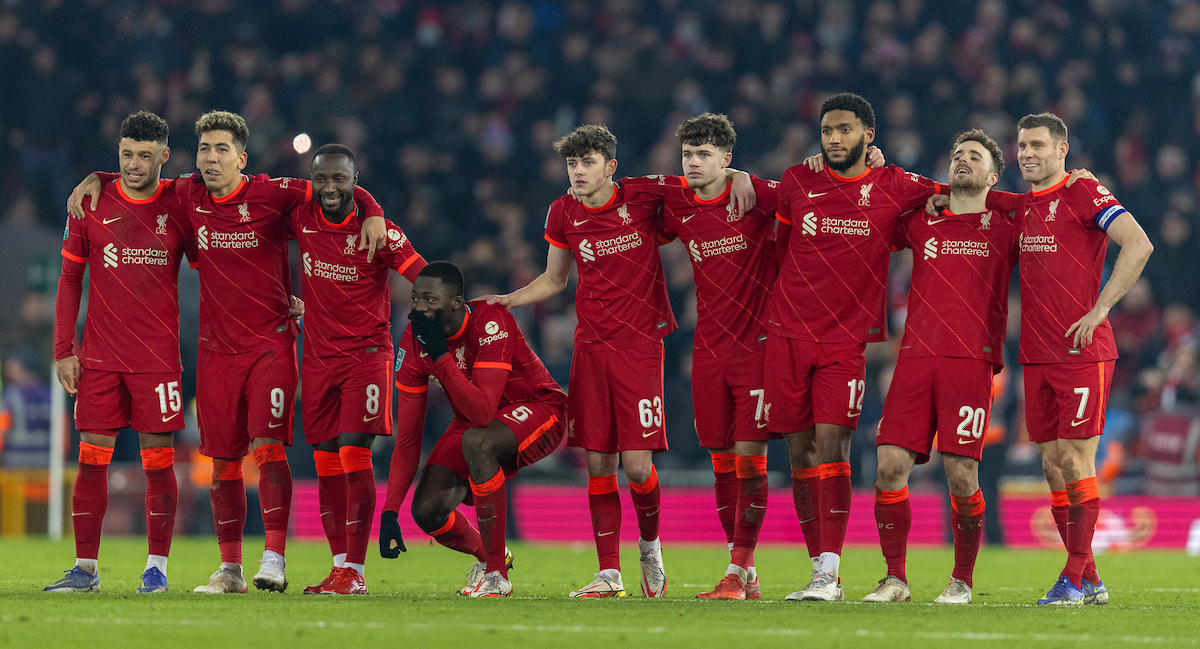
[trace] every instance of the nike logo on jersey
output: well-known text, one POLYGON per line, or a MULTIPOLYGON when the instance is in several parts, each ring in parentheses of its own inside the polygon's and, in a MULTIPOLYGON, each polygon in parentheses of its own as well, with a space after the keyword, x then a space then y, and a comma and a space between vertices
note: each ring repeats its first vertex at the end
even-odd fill
POLYGON ((607 536, 611 535, 615 533, 614 531, 610 531, 608 532, 600 532, 596 534, 596 536, 601 537, 607 536))
POLYGON ((573 221, 574 226, 577 227, 581 226, 582 224, 586 223, 591 219, 586 219, 584 220, 579 220, 573 221))
POLYGON ((273 422, 268 424, 268 427, 273 429, 276 428, 280 427, 284 424, 281 422, 273 422))
POLYGON ((972 443, 977 440, 966 438, 958 438, 957 442, 959 443, 957 444, 963 445, 972 443))
POLYGON ((162 416, 161 420, 164 424, 165 423, 172 419, 180 413, 174 413, 174 414, 162 416))
POLYGON ((119 220, 123 217, 119 216, 118 217, 112 218, 110 219, 106 218, 102 220, 102 224, 106 225, 119 220))
POLYGON ((317 233, 320 231, 318 230, 310 229, 303 225, 302 229, 302 233, 308 234, 309 233, 317 233))
POLYGON ((282 509, 281 505, 276 507, 262 510, 263 515, 267 514, 272 513, 272 512, 281 510, 282 509))
POLYGON ((932 220, 934 219, 928 219, 927 222, 928 225, 932 226, 942 222, 946 220, 946 218, 941 218, 943 219, 932 220))
POLYGON ((810 191, 806 193, 809 199, 825 195, 828 193, 826 192, 815 193, 810 191))
POLYGON ((1085 423, 1091 419, 1090 417, 1085 419, 1076 421, 1077 420, 1072 420, 1071 425, 1073 427, 1077 427, 1085 423))
POLYGON ((857 417, 861 415, 861 410, 860 412, 848 411, 847 416, 848 417, 852 418, 857 417))
POLYGON ((380 415, 376 415, 371 417, 363 416, 362 420, 365 424, 379 418, 380 415))
POLYGON ((201 213, 208 214, 213 213, 209 210, 204 209, 199 207, 195 207, 195 211, 201 213))
POLYGON ((767 422, 756 422, 756 425, 758 429, 762 429, 766 427, 767 426, 767 422))
POLYGON ((697 214, 693 214, 686 217, 681 218, 681 223, 686 223, 696 215, 697 214))
POLYGON ((655 434, 657 434, 658 430, 654 430, 654 431, 647 432, 643 432, 642 435, 643 438, 647 438, 655 434))

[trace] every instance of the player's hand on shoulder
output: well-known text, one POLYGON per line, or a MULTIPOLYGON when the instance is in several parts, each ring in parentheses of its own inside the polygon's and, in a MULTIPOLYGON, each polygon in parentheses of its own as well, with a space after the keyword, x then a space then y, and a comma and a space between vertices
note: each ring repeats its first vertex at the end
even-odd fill
POLYGON ((384 510, 381 514, 379 532, 379 546, 381 557, 391 559, 397 558, 401 552, 406 552, 406 547, 403 540, 397 512, 384 510), (394 540, 395 547, 391 546, 394 540))
POLYGON ((744 171, 734 170, 729 170, 730 176, 730 196, 732 205, 740 216, 744 216, 754 209, 757 202, 757 196, 750 175, 744 171))
POLYGON ((932 194, 927 201, 925 208, 926 211, 929 215, 936 216, 940 214, 942 210, 948 208, 950 201, 949 196, 942 194, 932 194))
POLYGON ((879 168, 886 165, 886 160, 884 155, 878 147, 873 145, 868 148, 866 154, 866 163, 869 168, 879 168))
POLYGON ((511 300, 510 294, 502 294, 498 295, 494 294, 487 294, 475 299, 486 301, 488 305, 498 305, 506 307, 510 306, 511 300))
POLYGON ((823 155, 817 154, 805 158, 802 164, 808 167, 812 172, 821 172, 824 168, 824 162, 823 155))
POLYGON ((85 216, 83 204, 86 197, 91 197, 89 211, 95 211, 98 205, 98 200, 102 192, 102 186, 97 176, 93 173, 89 175, 73 189, 67 201, 67 210, 72 218, 81 219, 85 216))
POLYGON ((81 375, 81 366, 77 357, 73 355, 59 360, 55 364, 56 375, 60 383, 66 392, 71 395, 77 394, 78 388, 78 382, 81 375))
POLYGON ((1071 187, 1077 180, 1089 180, 1098 181, 1097 177, 1091 172, 1085 168, 1079 168, 1071 171, 1068 176, 1065 187, 1071 187))

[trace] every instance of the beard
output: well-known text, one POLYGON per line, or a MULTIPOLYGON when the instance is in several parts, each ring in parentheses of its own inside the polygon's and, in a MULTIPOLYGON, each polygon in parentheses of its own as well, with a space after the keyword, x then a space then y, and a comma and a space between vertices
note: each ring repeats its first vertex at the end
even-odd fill
POLYGON ((858 164, 863 158, 866 146, 864 135, 856 145, 850 148, 845 161, 838 163, 831 161, 828 155, 823 148, 822 152, 826 166, 838 172, 846 171, 858 164))
POLYGON ((960 192, 967 195, 975 196, 986 190, 987 187, 985 179, 979 179, 969 175, 968 177, 960 179, 953 176, 948 184, 953 192, 960 192))

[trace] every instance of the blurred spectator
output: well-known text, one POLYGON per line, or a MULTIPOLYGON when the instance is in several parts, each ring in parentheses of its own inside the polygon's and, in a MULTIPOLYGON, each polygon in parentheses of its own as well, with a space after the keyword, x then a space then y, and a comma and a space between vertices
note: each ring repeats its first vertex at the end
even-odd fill
POLYGON ((0 394, 3 404, 2 410, 7 413, 9 426, 3 433, 2 453, 0 453, 0 465, 7 468, 26 467, 47 467, 49 458, 50 438, 50 385, 33 370, 35 359, 30 349, 20 349, 8 354, 3 360, 3 390, 0 394))

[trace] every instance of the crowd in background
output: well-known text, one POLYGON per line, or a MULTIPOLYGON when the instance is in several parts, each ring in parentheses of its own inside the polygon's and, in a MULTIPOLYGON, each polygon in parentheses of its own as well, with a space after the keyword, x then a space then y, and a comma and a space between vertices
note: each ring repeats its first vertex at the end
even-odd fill
MULTIPOLYGON (((194 171, 194 119, 209 109, 233 110, 248 119, 249 173, 307 176, 309 157, 293 150, 293 136, 306 132, 317 145, 336 140, 356 150, 360 178, 427 259, 449 258, 464 268, 471 296, 523 286, 544 268, 543 220, 547 206, 568 187, 563 163, 550 144, 581 123, 605 123, 619 137, 617 176, 681 171, 674 127, 682 120, 708 110, 729 114, 739 133, 732 166, 772 179, 818 149, 817 106, 830 93, 853 90, 874 103, 878 144, 890 163, 944 181, 951 142, 958 132, 980 126, 1000 143, 1010 163, 997 188, 1026 192, 1015 161, 1015 121, 1025 114, 1052 110, 1071 128, 1068 166, 1092 169, 1141 223, 1156 247, 1142 280, 1111 315, 1121 353, 1110 405, 1129 416, 1110 418, 1134 431, 1138 414, 1200 400, 1196 313, 1200 312, 1200 268, 1197 191, 1200 145, 1200 3, 1195 0, 986 0, 979 2, 792 0, 342 1, 0 0, 0 224, 0 237, 35 241, 5 260, 6 276, 30 278, 0 291, 0 353, 48 369, 57 245, 66 194, 89 170, 114 170, 118 122, 130 112, 147 108, 165 117, 173 129, 167 178, 194 171)), ((695 303, 687 256, 678 243, 662 248, 671 297, 683 327, 667 339, 668 431, 673 450, 657 460, 665 469, 704 468, 692 428, 688 368, 695 303)), ((573 325, 571 288, 554 299, 515 314, 554 376, 566 385, 573 325)), ((875 386, 855 442, 865 463, 873 457, 871 434, 894 350, 884 343, 870 350, 869 384, 875 386)), ((1020 444, 1018 390, 1009 390, 996 421, 1011 428, 999 451, 1038 469, 1020 444)), ((898 340, 903 324, 907 260, 901 253, 893 258, 892 339, 898 340)), ((184 271, 184 363, 195 356, 195 280, 184 271)), ((406 322, 408 284, 398 279, 393 298, 397 332, 406 322)), ((786 466, 785 453, 775 452, 772 465, 786 466)))

